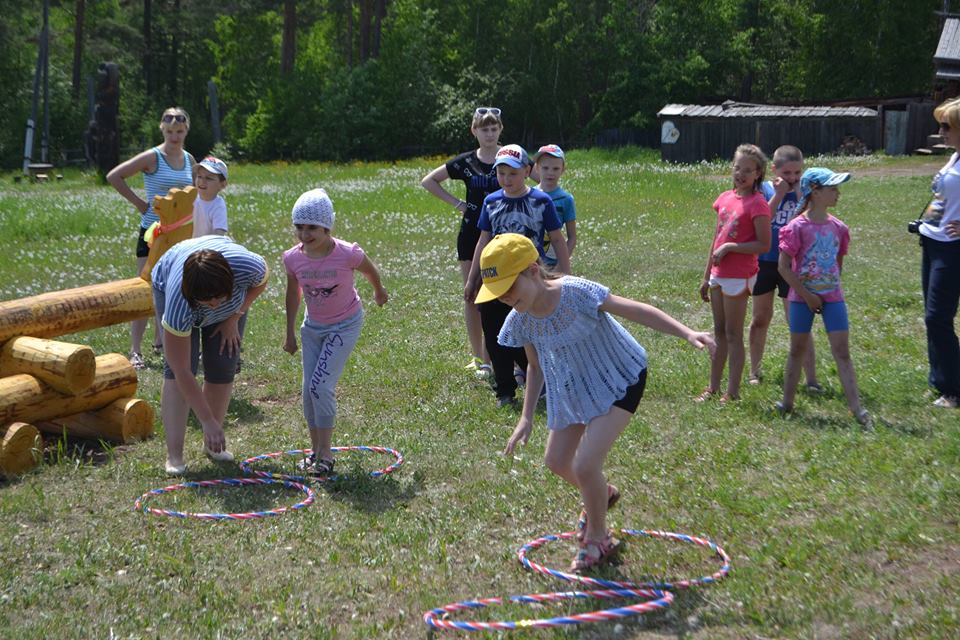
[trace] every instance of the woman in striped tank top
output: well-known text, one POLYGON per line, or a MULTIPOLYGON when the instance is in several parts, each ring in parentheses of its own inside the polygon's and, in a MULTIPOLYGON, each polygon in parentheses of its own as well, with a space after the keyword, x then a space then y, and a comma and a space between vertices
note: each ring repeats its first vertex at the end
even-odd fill
MULTIPOLYGON (((189 115, 181 107, 170 107, 163 112, 159 127, 163 135, 163 143, 141 153, 114 167, 106 176, 107 181, 127 200, 135 207, 140 216, 136 251, 137 263, 137 274, 141 273, 150 250, 144 238, 144 231, 159 218, 153 209, 154 196, 165 196, 171 188, 182 188, 193 184, 194 158, 183 147, 190 125, 189 115), (127 179, 140 172, 144 175, 145 198, 141 198, 127 183, 127 179)), ((131 322, 131 342, 130 361, 136 369, 145 368, 141 345, 147 322, 144 318, 131 322)), ((154 353, 162 353, 162 330, 159 320, 155 315, 154 353)))

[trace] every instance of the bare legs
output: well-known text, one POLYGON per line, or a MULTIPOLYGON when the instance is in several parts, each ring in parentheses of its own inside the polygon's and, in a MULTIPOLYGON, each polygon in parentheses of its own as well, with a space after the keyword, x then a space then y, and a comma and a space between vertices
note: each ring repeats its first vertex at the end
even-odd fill
MULTIPOLYGON (((165 378, 162 385, 161 398, 161 418, 164 428, 167 447, 167 461, 169 465, 180 466, 184 465, 184 445, 186 425, 190 409, 175 380, 165 378)), ((213 384, 205 382, 202 387, 202 392, 218 423, 222 425, 226 415, 232 390, 234 384, 213 384)))
MULTIPOLYGON (((765 349, 765 345, 768 331, 773 315, 775 289, 765 294, 752 296, 752 320, 749 330, 750 380, 759 380, 761 376, 761 364, 765 349)), ((808 347, 802 358, 802 367, 806 377, 806 383, 809 387, 818 385, 815 367, 815 359, 814 342, 812 338, 808 343, 808 347)), ((783 298, 784 316, 788 318, 789 302, 783 298)))
POLYGON ((308 428, 311 441, 311 448, 317 461, 323 459, 329 460, 333 459, 331 448, 332 442, 333 428, 312 428, 308 428))
POLYGON ((749 296, 746 291, 740 296, 728 296, 723 294, 720 287, 711 287, 710 298, 714 322, 714 333, 717 344, 716 352, 711 361, 710 380, 708 390, 712 394, 719 391, 724 368, 729 364, 729 374, 727 388, 723 398, 729 400, 739 399, 742 374, 745 363, 745 352, 743 338, 743 328, 749 296))
MULTIPOLYGON (((856 418, 861 421, 862 409, 855 372, 849 349, 849 335, 847 331, 835 331, 827 334, 833 356, 836 363, 839 376, 849 408, 856 418)), ((811 333, 791 333, 791 345, 785 371, 783 398, 781 405, 786 412, 792 410, 801 369, 799 362, 808 349, 808 344, 811 340, 811 333)))
POLYGON ((550 431, 545 454, 545 463, 552 472, 579 489, 587 515, 587 526, 584 537, 588 540, 601 540, 607 533, 606 522, 608 496, 606 479, 603 473, 603 464, 613 444, 628 424, 633 414, 618 407, 612 407, 607 413, 594 419, 587 425, 579 424, 571 425, 564 429, 550 431))
MULTIPOLYGON (((480 314, 476 305, 471 302, 464 301, 464 313, 466 329, 471 350, 473 357, 481 360, 485 363, 489 364, 490 360, 488 355, 484 346, 480 314)), ((465 285, 468 278, 471 265, 471 261, 460 261, 459 264, 463 282, 465 285)))
MULTIPOLYGON (((131 322, 131 353, 142 354, 142 342, 146 329, 147 323, 147 319, 139 319, 131 322)), ((162 310, 155 308, 154 318, 155 322, 154 329, 155 334, 154 345, 162 345, 163 329, 161 323, 162 310)), ((147 261, 147 257, 137 257, 137 276, 141 274, 147 261)))

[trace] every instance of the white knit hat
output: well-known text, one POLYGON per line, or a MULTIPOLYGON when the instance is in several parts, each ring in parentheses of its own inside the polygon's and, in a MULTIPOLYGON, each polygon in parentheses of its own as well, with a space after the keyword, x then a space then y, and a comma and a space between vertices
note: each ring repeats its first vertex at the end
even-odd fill
POLYGON ((332 203, 326 191, 322 188, 316 188, 302 194, 297 200, 293 207, 292 214, 292 224, 300 224, 315 225, 331 230, 334 224, 335 216, 332 203))

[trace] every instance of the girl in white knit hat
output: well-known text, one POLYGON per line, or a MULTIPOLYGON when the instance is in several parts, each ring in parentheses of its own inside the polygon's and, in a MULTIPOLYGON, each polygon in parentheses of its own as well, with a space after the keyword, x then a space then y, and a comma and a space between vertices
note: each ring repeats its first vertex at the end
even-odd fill
POLYGON ((322 477, 332 474, 334 465, 331 448, 332 436, 336 414, 336 386, 349 356, 358 340, 364 319, 364 313, 354 279, 354 271, 359 271, 374 287, 374 300, 380 307, 388 301, 388 294, 381 281, 377 267, 356 243, 348 243, 332 236, 335 214, 331 200, 324 189, 318 188, 301 194, 293 207, 292 219, 298 243, 282 255, 287 276, 286 307, 286 336, 283 349, 293 355, 297 350, 295 323, 299 313, 301 295, 306 301, 306 311, 301 329, 303 372, 303 409, 311 440, 311 454, 301 465, 309 472, 322 477))

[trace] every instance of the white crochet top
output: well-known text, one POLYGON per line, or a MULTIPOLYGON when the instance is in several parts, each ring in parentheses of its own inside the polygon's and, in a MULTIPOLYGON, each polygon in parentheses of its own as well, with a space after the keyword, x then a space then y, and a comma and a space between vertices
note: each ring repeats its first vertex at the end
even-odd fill
POLYGON ((624 397, 627 388, 637 382, 641 373, 647 366, 646 351, 622 325, 609 314, 597 309, 609 296, 609 289, 603 285, 574 276, 566 276, 561 279, 561 297, 556 309, 549 315, 542 318, 511 310, 498 336, 499 344, 518 348, 531 343, 536 349, 546 382, 547 424, 549 429, 562 429, 571 424, 585 423, 608 412, 614 402, 624 397))

